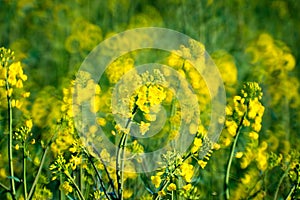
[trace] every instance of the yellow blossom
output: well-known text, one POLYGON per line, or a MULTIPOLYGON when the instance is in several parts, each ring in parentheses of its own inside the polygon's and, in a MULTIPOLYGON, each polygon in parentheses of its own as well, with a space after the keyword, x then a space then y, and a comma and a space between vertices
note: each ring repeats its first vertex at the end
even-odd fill
POLYGON ((243 156, 243 152, 237 152, 235 156, 237 158, 241 158, 243 156))
POLYGON ((181 172, 180 174, 184 179, 187 182, 191 182, 191 180, 193 176, 194 171, 193 166, 193 165, 187 163, 183 163, 180 167, 181 172))
POLYGON ((25 122, 26 128, 27 126, 29 130, 31 130, 33 125, 32 119, 28 119, 30 120, 26 120, 25 122))
POLYGON ((159 190, 158 195, 162 197, 166 195, 166 193, 163 189, 162 191, 160 191, 159 190))
POLYGON ((238 126, 235 121, 226 121, 225 124, 227 128, 228 133, 232 136, 235 136, 236 134, 236 133, 238 126))
POLYGON ((193 143, 194 143, 195 146, 200 147, 202 146, 202 139, 200 138, 195 138, 193 143))
POLYGON ((157 176, 151 176, 151 180, 155 187, 158 188, 160 186, 161 182, 161 177, 156 175, 157 176))
POLYGON ((252 130, 249 134, 249 137, 252 139, 257 140, 259 137, 258 133, 253 131, 252 130))
POLYGON ((141 121, 140 125, 139 128, 140 126, 140 131, 143 136, 149 129, 150 123, 146 123, 142 121, 141 121))
POLYGON ((168 191, 172 191, 176 190, 176 185, 174 183, 170 183, 167 188, 168 191))
POLYGON ((70 182, 65 181, 61 186, 60 184, 60 189, 67 194, 72 192, 73 190, 72 186, 68 183, 70 182))
POLYGON ((123 193, 124 200, 125 199, 129 199, 133 194, 133 190, 131 189, 125 189, 123 193))
POLYGON ((100 126, 105 126, 106 124, 106 119, 104 118, 97 118, 97 121, 100 126))
POLYGON ((247 173, 244 177, 244 178, 241 179, 241 182, 245 185, 249 184, 251 180, 251 176, 248 174, 247 173))
POLYGON ((185 191, 189 191, 192 187, 192 185, 190 183, 182 187, 185 191))
POLYGON ((198 160, 198 163, 203 170, 207 164, 207 162, 202 160, 198 160))

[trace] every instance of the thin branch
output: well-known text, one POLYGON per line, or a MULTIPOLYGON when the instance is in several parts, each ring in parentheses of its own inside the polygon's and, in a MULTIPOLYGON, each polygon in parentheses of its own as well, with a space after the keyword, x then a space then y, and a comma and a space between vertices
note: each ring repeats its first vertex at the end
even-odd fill
POLYGON ((287 167, 287 168, 282 175, 278 183, 274 196, 274 200, 277 200, 278 198, 278 193, 281 185, 289 170, 289 167, 287 167))
POLYGON ((86 150, 85 152, 86 154, 96 173, 98 178, 100 182, 101 187, 105 195, 108 199, 111 199, 107 192, 103 181, 101 175, 95 165, 92 159, 92 157, 86 150))
MULTIPOLYGON (((123 132, 119 143, 118 146, 116 162, 116 171, 118 190, 118 198, 119 200, 123 200, 123 183, 124 169, 125 151, 125 147, 127 142, 128 134, 130 133, 127 133, 123 132)), ((132 116, 129 118, 128 119, 125 126, 125 129, 128 129, 133 118, 137 110, 137 105, 135 105, 132 112, 132 116)))
POLYGON ((39 164, 39 168, 36 176, 33 183, 28 196, 28 199, 31 199, 32 197, 37 183, 42 170, 43 165, 45 161, 46 156, 49 149, 50 144, 48 144, 44 152, 43 153, 40 165, 39 164))
POLYGON ((13 199, 15 200, 16 198, 16 193, 14 177, 14 170, 13 162, 12 143, 12 139, 13 141, 12 134, 13 136, 12 128, 13 130, 12 123, 13 117, 12 110, 11 95, 13 94, 9 94, 10 92, 10 87, 8 81, 8 77, 9 69, 7 69, 6 72, 6 87, 7 97, 7 101, 8 109, 7 107, 8 121, 8 128, 9 132, 8 139, 8 158, 9 166, 10 182, 11 194, 13 199))
POLYGON ((27 187, 27 175, 26 177, 27 173, 26 171, 27 169, 27 161, 26 148, 24 140, 23 142, 23 192, 25 200, 29 199, 28 198, 27 187))
POLYGON ((231 149, 230 156, 228 160, 226 173, 225 178, 225 199, 229 200, 228 199, 230 198, 229 183, 229 181, 230 171, 234 155, 234 153, 239 136, 242 125, 247 112, 245 112, 240 122, 236 131, 236 135, 233 143, 231 147, 231 149))
POLYGON ((93 149, 95 153, 96 153, 100 160, 103 165, 105 171, 108 177, 109 181, 109 185, 112 187, 114 194, 117 194, 115 188, 113 181, 113 180, 110 175, 108 170, 105 164, 104 165, 104 160, 102 158, 100 154, 94 146, 93 149))
POLYGON ((11 190, 6 186, 0 182, 0 187, 1 187, 7 191, 8 192, 11 190))

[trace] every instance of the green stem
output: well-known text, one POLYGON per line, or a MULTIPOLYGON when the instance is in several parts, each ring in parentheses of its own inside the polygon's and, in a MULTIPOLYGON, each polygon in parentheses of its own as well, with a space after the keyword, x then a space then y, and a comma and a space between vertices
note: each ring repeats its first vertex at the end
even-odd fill
POLYGON ((78 186, 72 177, 67 173, 65 173, 65 174, 72 183, 73 186, 75 187, 76 191, 78 194, 81 200, 85 200, 85 199, 78 186))
MULTIPOLYGON (((158 191, 163 191, 170 181, 169 180, 165 180, 163 184, 162 185, 161 189, 158 191)), ((160 197, 158 194, 154 197, 154 200, 158 200, 160 197)))
POLYGON ((294 185, 290 190, 286 198, 284 199, 286 200, 290 199, 296 188, 296 185, 294 185))
POLYGON ((83 177, 83 169, 81 165, 79 167, 79 188, 82 192, 84 190, 83 177))
MULTIPOLYGON (((125 149, 125 146, 127 141, 128 133, 122 133, 121 139, 119 144, 118 146, 116 164, 116 170, 118 189, 118 196, 119 200, 123 200, 123 187, 124 169, 125 149)), ((126 127, 127 129, 127 125, 130 124, 131 119, 129 119, 127 123, 126 127)))
POLYGON ((0 182, 0 187, 1 187, 7 191, 9 192, 10 190, 8 187, 1 183, 0 182))
POLYGON ((278 193, 281 185, 283 181, 289 170, 289 167, 287 167, 287 168, 281 177, 278 183, 274 196, 274 200, 277 200, 278 198, 278 193))
POLYGON ((29 199, 28 198, 27 187, 27 179, 26 174, 27 164, 27 160, 26 149, 25 142, 23 142, 23 191, 25 200, 29 199))
MULTIPOLYGON (((124 167, 125 151, 125 147, 127 142, 128 134, 130 133, 125 133, 123 132, 119 143, 118 146, 116 162, 116 171, 118 190, 118 198, 119 200, 123 200, 123 188, 124 182, 123 184, 124 172, 124 167)), ((131 118, 128 118, 125 128, 126 129, 129 127, 132 120, 137 110, 137 105, 135 105, 135 107, 133 109, 131 118)))
POLYGON ((117 194, 115 188, 113 181, 113 179, 112 179, 106 166, 104 163, 104 161, 101 156, 100 154, 95 147, 93 147, 93 151, 96 153, 100 160, 103 165, 105 172, 107 175, 109 180, 109 184, 112 188, 113 192, 115 195, 117 194))
POLYGON ((12 128, 13 130, 12 123, 13 116, 12 113, 12 107, 10 93, 9 95, 10 87, 8 81, 8 72, 9 70, 7 68, 6 77, 6 89, 7 93, 8 113, 8 128, 9 132, 8 141, 8 156, 9 166, 10 182, 10 186, 12 198, 15 200, 16 198, 16 194, 14 176, 14 171, 13 160, 12 147, 13 133, 12 128))
POLYGON ((43 165, 45 161, 46 156, 49 149, 49 146, 51 145, 47 145, 47 146, 43 153, 41 161, 39 167, 37 174, 31 187, 28 197, 28 199, 31 199, 32 197, 37 183, 42 170, 43 165))
MULTIPOLYGON (((59 200, 65 200, 65 196, 63 191, 61 190, 59 190, 59 200)), ((62 184, 63 180, 62 175, 64 174, 60 174, 60 186, 62 184)))
POLYGON ((227 168, 225 178, 225 199, 229 200, 228 199, 230 198, 229 183, 230 171, 233 159, 236 146, 242 126, 244 119, 246 115, 246 112, 245 112, 240 122, 236 131, 236 135, 234 139, 234 141, 231 147, 231 150, 229 159, 227 164, 227 168))
POLYGON ((86 150, 85 152, 86 154, 96 173, 98 178, 100 182, 101 187, 105 195, 108 199, 111 199, 108 194, 105 187, 104 183, 101 177, 101 175, 95 165, 92 159, 92 157, 86 150))

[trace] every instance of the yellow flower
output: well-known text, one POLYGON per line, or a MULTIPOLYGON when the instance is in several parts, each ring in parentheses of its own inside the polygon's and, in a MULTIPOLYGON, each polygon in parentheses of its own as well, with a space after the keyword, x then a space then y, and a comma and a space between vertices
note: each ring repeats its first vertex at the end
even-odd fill
POLYGON ((261 130, 261 126, 262 127, 260 123, 254 123, 253 125, 252 123, 252 127, 254 131, 259 132, 261 130))
POLYGON ((31 130, 33 125, 32 119, 28 119, 30 120, 26 120, 25 122, 26 128, 27 126, 29 130, 31 130))
POLYGON ((201 147, 202 145, 202 139, 200 138, 195 138, 194 141, 194 145, 197 147, 201 147))
POLYGON ((182 187, 185 191, 189 191, 192 187, 192 185, 190 183, 182 187))
POLYGON ((141 120, 140 127, 140 131, 143 136, 149 129, 150 125, 150 123, 146 123, 142 121, 141 120))
POLYGON ((198 163, 203 170, 207 164, 208 163, 202 160, 198 160, 198 163))
POLYGON ((73 190, 72 186, 68 183, 70 182, 65 181, 61 186, 60 184, 60 189, 67 194, 72 192, 73 190))
POLYGON ((131 189, 125 189, 123 193, 124 200, 125 199, 129 199, 133 194, 133 190, 131 189))
POLYGON ((259 138, 259 134, 256 132, 252 131, 249 133, 249 137, 252 139, 257 140, 259 138))
POLYGON ((35 144, 36 140, 35 142, 35 139, 32 139, 30 143, 33 144, 35 144))
POLYGON ((180 167, 181 172, 180 175, 184 178, 186 182, 191 182, 192 176, 193 178, 194 168, 193 170, 193 165, 187 163, 183 163, 180 167))
POLYGON ((173 183, 172 183, 168 185, 167 189, 168 191, 172 191, 176 190, 176 185, 173 183))
POLYGON ((105 126, 106 124, 106 119, 104 118, 97 118, 97 121, 100 126, 105 126))
POLYGON ((15 147, 16 150, 19 150, 20 147, 19 144, 16 144, 15 147))
POLYGON ((166 193, 163 189, 162 191, 160 191, 159 190, 158 195, 162 197, 166 195, 166 193))
POLYGON ((71 155, 71 159, 68 161, 71 163, 71 167, 74 171, 75 170, 77 166, 81 164, 81 157, 79 157, 71 155))
POLYGON ((157 176, 151 176, 151 180, 155 187, 158 188, 160 186, 161 182, 161 177, 156 175, 157 176))
POLYGON ((226 121, 225 124, 227 128, 228 133, 232 136, 235 136, 236 134, 236 133, 238 126, 235 121, 226 121))
POLYGON ((233 113, 232 108, 230 106, 226 106, 225 111, 225 112, 227 116, 231 116, 233 113))
POLYGON ((21 79, 19 79, 16 84, 16 88, 23 88, 23 83, 21 79))
POLYGON ((19 109, 21 108, 22 104, 19 100, 12 99, 11 102, 12 107, 14 108, 15 107, 19 109))
POLYGON ((30 92, 26 92, 22 94, 23 99, 24 98, 28 98, 30 96, 30 92))
POLYGON ((235 156, 237 158, 241 158, 243 156, 243 152, 237 152, 235 156))
POLYGON ((245 185, 249 184, 251 180, 251 176, 248 174, 246 174, 244 178, 241 179, 241 182, 245 185))
POLYGON ((6 172, 4 168, 1 168, 0 171, 0 177, 2 178, 6 178, 7 176, 6 172))
POLYGON ((243 121, 243 125, 246 127, 250 126, 250 121, 245 118, 243 121))

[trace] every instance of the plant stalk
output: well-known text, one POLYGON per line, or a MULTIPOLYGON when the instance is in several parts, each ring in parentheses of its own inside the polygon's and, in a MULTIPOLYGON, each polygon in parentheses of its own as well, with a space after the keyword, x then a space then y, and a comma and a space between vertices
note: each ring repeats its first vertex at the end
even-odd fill
POLYGON ((45 161, 46 156, 49 149, 49 145, 47 145, 47 146, 43 153, 41 161, 39 167, 37 174, 31 187, 28 197, 28 199, 31 199, 32 197, 37 183, 42 170, 43 165, 45 161))
POLYGON ((225 181, 225 199, 228 200, 230 199, 230 195, 229 184, 230 171, 233 159, 236 146, 242 126, 243 122, 247 112, 245 112, 238 126, 236 131, 236 135, 234 139, 234 141, 231 147, 230 157, 229 157, 226 170, 225 181))
POLYGON ((10 88, 8 81, 8 76, 9 70, 7 67, 6 74, 6 87, 7 97, 8 109, 7 107, 8 115, 8 128, 9 132, 8 139, 8 159, 9 165, 10 183, 10 189, 12 197, 15 200, 16 198, 16 193, 14 175, 13 156, 12 149, 13 131, 12 123, 13 117, 12 111, 11 94, 9 94, 10 88))
POLYGON ((25 200, 29 199, 28 198, 27 187, 27 178, 26 174, 27 166, 27 161, 26 148, 24 140, 23 142, 23 192, 25 200))
POLYGON ((65 174, 72 183, 72 184, 75 188, 77 193, 78 194, 80 199, 82 200, 86 200, 85 199, 83 195, 78 186, 72 177, 67 173, 65 173, 65 174))
MULTIPOLYGON (((125 147, 127 142, 128 134, 130 133, 125 133, 123 132, 119 143, 118 146, 116 162, 116 171, 118 190, 118 198, 119 200, 123 200, 123 188, 124 182, 123 184, 124 171, 124 167, 125 151, 125 147)), ((132 120, 137 110, 137 105, 135 105, 132 112, 132 116, 129 118, 128 119, 126 123, 125 128, 126 129, 129 127, 132 120)))

